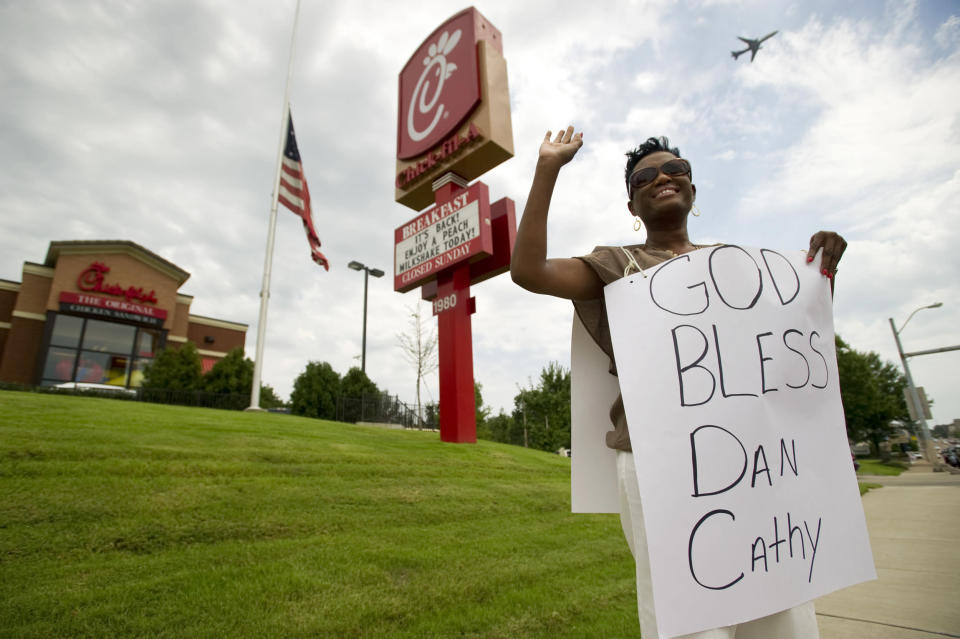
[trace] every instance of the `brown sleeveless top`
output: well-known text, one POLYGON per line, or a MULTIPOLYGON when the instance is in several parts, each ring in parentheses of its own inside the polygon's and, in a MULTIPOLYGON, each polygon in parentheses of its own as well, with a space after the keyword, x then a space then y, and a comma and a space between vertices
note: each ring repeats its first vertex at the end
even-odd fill
MULTIPOLYGON (((636 272, 629 259, 625 249, 640 268, 644 270, 676 257, 673 253, 656 249, 647 250, 643 244, 622 247, 598 246, 589 255, 577 256, 593 269, 605 285, 624 277, 626 269, 630 267, 630 272, 636 272)), ((573 302, 576 311, 585 328, 599 347, 610 359, 610 374, 617 375, 616 367, 604 298, 573 302)), ((617 450, 632 451, 622 397, 619 393, 610 410, 610 418, 614 429, 606 434, 606 445, 617 450)))

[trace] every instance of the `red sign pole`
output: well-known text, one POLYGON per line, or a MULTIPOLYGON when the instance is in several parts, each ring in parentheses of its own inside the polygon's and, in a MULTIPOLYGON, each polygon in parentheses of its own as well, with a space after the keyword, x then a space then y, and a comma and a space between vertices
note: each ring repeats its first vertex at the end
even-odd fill
MULTIPOLYGON (((439 389, 440 399, 439 412, 441 441, 455 443, 476 443, 476 435, 471 316, 475 307, 474 302, 470 297, 470 262, 465 261, 437 273, 437 293, 434 303, 438 319, 439 375, 439 389)), ((435 193, 435 201, 438 206, 448 202, 465 189, 457 184, 450 182, 440 187, 435 193)))

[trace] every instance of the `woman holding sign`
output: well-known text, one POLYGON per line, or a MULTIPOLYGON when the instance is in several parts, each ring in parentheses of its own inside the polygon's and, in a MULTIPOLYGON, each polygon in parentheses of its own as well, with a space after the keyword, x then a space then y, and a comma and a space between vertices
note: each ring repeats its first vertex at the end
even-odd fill
MULTIPOLYGON (((535 174, 518 232, 511 263, 512 280, 527 290, 572 300, 580 320, 602 351, 610 358, 610 372, 616 374, 610 331, 604 304, 604 286, 631 273, 647 269, 703 246, 690 241, 686 221, 695 204, 696 188, 692 181, 692 167, 665 138, 651 138, 627 155, 626 173, 627 207, 634 219, 634 228, 646 227, 645 243, 620 247, 597 247, 588 255, 571 258, 547 258, 547 216, 552 193, 561 168, 573 158, 584 142, 571 125, 552 138, 548 131, 541 145, 535 174)), ((638 603, 642 635, 646 639, 658 637, 639 492, 622 396, 618 396, 609 413, 614 428, 606 436, 607 446, 617 451, 617 469, 620 489, 621 523, 637 565, 638 603)), ((817 627, 812 603, 746 623, 687 635, 703 639, 758 637, 798 638, 817 637, 817 627)), ((823 249, 819 271, 832 285, 838 264, 847 244, 837 233, 821 231, 811 237, 807 260, 810 264, 819 250, 823 249)))

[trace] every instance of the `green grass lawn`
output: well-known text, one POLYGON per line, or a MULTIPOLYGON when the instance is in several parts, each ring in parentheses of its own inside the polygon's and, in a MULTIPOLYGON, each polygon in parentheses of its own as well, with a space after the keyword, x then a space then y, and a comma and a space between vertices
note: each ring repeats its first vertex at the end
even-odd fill
POLYGON ((873 489, 880 488, 883 486, 880 484, 865 482, 858 482, 859 490, 861 496, 873 489))
POLYGON ((897 476, 906 470, 905 466, 899 462, 885 463, 878 459, 857 459, 860 466, 859 475, 866 475, 897 476))
POLYGON ((0 391, 0 637, 337 637, 433 637, 562 638, 638 636, 633 564, 615 515, 572 515, 569 511, 569 460, 541 452, 484 442, 473 445, 442 445, 435 433, 394 431, 285 416, 163 406, 105 399, 0 391))

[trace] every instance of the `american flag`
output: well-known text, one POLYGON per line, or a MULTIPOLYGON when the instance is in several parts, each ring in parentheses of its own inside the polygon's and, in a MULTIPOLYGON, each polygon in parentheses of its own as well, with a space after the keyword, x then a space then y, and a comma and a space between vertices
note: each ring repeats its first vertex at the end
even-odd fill
POLYGON ((295 135, 291 114, 288 114, 287 134, 283 153, 278 201, 301 218, 304 226, 311 252, 312 259, 318 264, 329 270, 328 261, 319 249, 321 244, 315 229, 311 210, 309 190, 304 175, 295 135))

